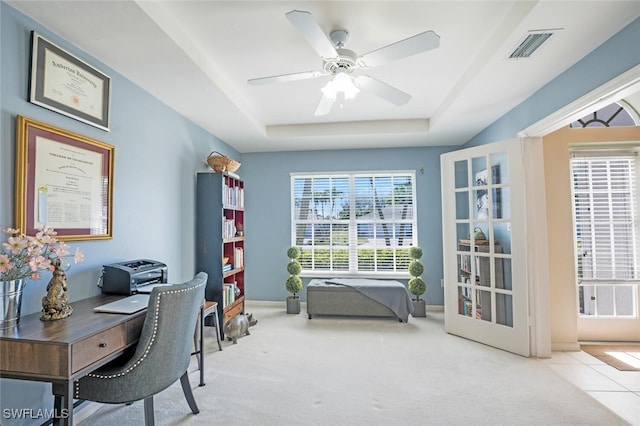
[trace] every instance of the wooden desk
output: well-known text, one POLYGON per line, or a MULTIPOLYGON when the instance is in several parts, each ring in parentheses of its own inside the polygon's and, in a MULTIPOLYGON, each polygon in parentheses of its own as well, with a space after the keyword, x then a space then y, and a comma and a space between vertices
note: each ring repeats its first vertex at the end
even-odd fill
POLYGON ((124 297, 116 295, 101 295, 72 303, 74 311, 72 315, 62 320, 44 322, 39 319, 40 312, 21 317, 18 328, 0 332, 0 377, 6 378, 48 382, 52 383, 52 392, 55 398, 56 415, 55 424, 73 425, 73 385, 74 381, 117 357, 123 353, 126 348, 136 344, 139 338, 146 314, 146 310, 130 315, 95 313, 92 308, 124 297))

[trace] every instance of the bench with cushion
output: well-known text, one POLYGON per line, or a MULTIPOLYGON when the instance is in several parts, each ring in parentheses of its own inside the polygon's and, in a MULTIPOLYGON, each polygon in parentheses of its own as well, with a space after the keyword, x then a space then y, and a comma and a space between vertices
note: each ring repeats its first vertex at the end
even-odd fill
POLYGON ((315 315, 360 316, 397 318, 401 321, 406 322, 413 307, 410 301, 410 297, 404 286, 396 281, 378 280, 343 279, 339 280, 335 279, 329 280, 315 279, 310 281, 307 287, 307 311, 309 320, 315 315), (386 303, 383 297, 380 302, 367 294, 367 287, 374 287, 385 292, 396 292, 391 301, 386 303))

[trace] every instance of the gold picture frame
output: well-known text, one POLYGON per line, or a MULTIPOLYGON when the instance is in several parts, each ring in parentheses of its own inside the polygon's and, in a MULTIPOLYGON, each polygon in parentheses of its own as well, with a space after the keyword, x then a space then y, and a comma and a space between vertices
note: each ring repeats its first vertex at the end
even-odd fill
POLYGON ((113 171, 115 148, 111 145, 44 123, 17 115, 14 214, 15 226, 28 235, 32 235, 43 226, 56 229, 59 240, 70 241, 105 239, 112 238, 112 216, 113 171))

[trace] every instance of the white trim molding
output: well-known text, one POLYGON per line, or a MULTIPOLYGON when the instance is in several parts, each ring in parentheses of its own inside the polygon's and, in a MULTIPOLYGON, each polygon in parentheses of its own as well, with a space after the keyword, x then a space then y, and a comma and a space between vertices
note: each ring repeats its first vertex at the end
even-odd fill
POLYGON ((542 137, 581 118, 610 104, 639 91, 640 91, 640 64, 636 66, 588 93, 548 116, 519 132, 518 136, 522 138, 529 137, 542 137))
POLYGON ((544 164, 542 138, 522 138, 522 161, 524 177, 525 237, 527 246, 526 253, 526 271, 529 293, 530 335, 531 356, 542 358, 551 358, 551 334, 548 259, 548 252, 546 210, 546 197, 544 181, 544 164))

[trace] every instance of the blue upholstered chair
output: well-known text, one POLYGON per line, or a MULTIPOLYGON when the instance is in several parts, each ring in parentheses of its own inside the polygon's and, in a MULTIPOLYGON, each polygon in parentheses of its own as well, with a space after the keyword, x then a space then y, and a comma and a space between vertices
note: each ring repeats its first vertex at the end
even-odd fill
POLYGON ((157 287, 152 290, 145 320, 139 341, 132 356, 101 367, 75 382, 73 398, 111 404, 128 403, 144 399, 145 425, 154 425, 153 396, 167 388, 179 379, 187 401, 193 413, 198 414, 199 410, 192 393, 187 373, 192 351, 192 338, 204 296, 207 274, 201 271, 194 278, 186 283, 157 287))

